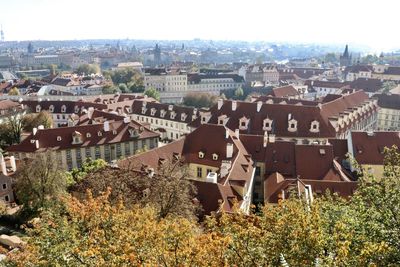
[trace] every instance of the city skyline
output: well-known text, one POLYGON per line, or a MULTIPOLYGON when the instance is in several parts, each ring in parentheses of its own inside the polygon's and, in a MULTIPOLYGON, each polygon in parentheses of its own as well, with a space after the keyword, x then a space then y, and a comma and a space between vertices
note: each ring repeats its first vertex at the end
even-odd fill
POLYGON ((254 0, 238 3, 204 0, 200 4, 181 0, 142 2, 119 0, 113 1, 113 5, 104 1, 59 1, 41 0, 37 1, 17 0, 2 3, 3 10, 7 10, 0 19, 5 35, 5 41, 40 40, 108 39, 190 40, 195 38, 219 40, 231 40, 339 44, 348 43, 368 46, 375 52, 392 50, 400 48, 400 39, 392 31, 390 25, 396 25, 396 11, 400 4, 390 0, 381 0, 378 5, 364 2, 362 8, 357 1, 324 1, 324 5, 315 0, 270 2, 254 0))

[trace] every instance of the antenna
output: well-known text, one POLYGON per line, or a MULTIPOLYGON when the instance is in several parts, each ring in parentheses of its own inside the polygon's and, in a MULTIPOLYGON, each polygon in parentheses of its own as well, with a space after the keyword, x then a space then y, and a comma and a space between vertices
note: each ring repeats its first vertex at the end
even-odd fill
POLYGON ((5 40, 4 33, 2 25, 1 26, 0 34, 1 36, 1 42, 4 42, 5 40))

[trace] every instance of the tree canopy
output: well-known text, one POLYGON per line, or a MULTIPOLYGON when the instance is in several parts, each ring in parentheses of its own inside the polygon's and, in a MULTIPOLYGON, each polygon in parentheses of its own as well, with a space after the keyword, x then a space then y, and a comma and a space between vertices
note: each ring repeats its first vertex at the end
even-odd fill
POLYGON ((77 67, 74 72, 81 75, 86 74, 84 75, 99 74, 100 72, 100 67, 98 65, 94 64, 82 64, 77 67))
POLYGON ((151 97, 157 100, 160 100, 160 94, 158 90, 152 87, 151 87, 147 89, 146 89, 144 93, 146 96, 151 97))
POLYGON ((214 95, 207 93, 189 93, 184 97, 183 102, 184 105, 198 108, 207 107, 211 107, 217 103, 218 97, 214 95))
MULTIPOLYGON (((156 203, 150 202, 146 205, 135 203, 124 205, 123 200, 112 196, 112 190, 126 190, 132 187, 127 183, 119 188, 107 189, 95 195, 89 191, 85 199, 81 200, 68 196, 44 211, 41 218, 33 229, 28 230, 29 237, 27 246, 15 253, 11 253, 6 265, 13 266, 125 266, 129 265, 200 266, 398 266, 400 262, 400 156, 398 147, 385 149, 384 176, 378 180, 367 170, 360 168, 360 186, 349 200, 328 192, 312 201, 306 201, 294 194, 276 204, 266 204, 258 212, 242 213, 238 208, 238 202, 232 213, 223 213, 209 216, 201 224, 193 219, 189 219, 183 214, 172 213, 164 217, 160 216, 156 203)), ((114 178, 114 185, 123 173, 114 178)), ((161 183, 159 187, 171 192, 161 183)))

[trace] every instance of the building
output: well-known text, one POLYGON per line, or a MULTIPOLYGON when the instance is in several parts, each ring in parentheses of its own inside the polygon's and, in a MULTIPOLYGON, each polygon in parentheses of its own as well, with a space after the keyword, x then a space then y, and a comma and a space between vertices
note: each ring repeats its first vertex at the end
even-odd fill
POLYGON ((342 90, 340 90, 348 84, 349 83, 339 82, 328 81, 312 80, 307 80, 305 83, 308 87, 310 90, 315 91, 316 95, 317 98, 324 97, 329 94, 341 94, 342 90))
POLYGON ((13 156, 9 157, 4 157, 2 153, 0 153, 0 166, 1 170, 0 175, 0 201, 4 201, 4 203, 8 205, 14 202, 15 200, 13 191, 12 186, 12 175, 15 173, 16 169, 16 162, 14 157, 13 156))
POLYGON ((17 116, 15 117, 20 117, 24 115, 26 112, 26 108, 23 104, 9 100, 0 100, 0 124, 1 124, 7 121, 7 118, 17 116))
POLYGON ((141 124, 131 120, 127 117, 118 116, 122 119, 116 120, 105 120, 101 118, 92 117, 90 113, 82 115, 81 121, 87 121, 76 126, 47 129, 40 128, 38 129, 34 128, 32 133, 19 144, 8 147, 8 152, 12 155, 19 159, 30 158, 35 157, 35 153, 51 151, 66 171, 75 168, 80 168, 85 160, 89 158, 94 159, 103 159, 108 162, 132 155, 142 150, 152 149, 158 146, 158 139, 159 135, 141 124))
POLYGON ((340 57, 340 66, 345 66, 343 67, 351 66, 352 64, 352 57, 349 53, 348 49, 348 45, 346 45, 344 52, 340 57))
POLYGON ((277 66, 264 64, 259 65, 257 64, 258 65, 242 66, 239 70, 239 75, 243 76, 247 84, 253 84, 259 82, 263 82, 265 86, 266 85, 275 85, 279 84, 279 73, 276 67, 277 66))
POLYGON ((195 108, 177 106, 153 102, 140 101, 136 101, 132 103, 131 118, 141 123, 150 124, 150 129, 159 133, 162 140, 176 140, 188 134, 191 130, 188 124, 197 118, 200 112, 195 108))
MULTIPOLYGON (((347 150, 350 155, 367 171, 372 174, 376 177, 382 177, 384 169, 383 170, 384 158, 385 157, 384 152, 385 148, 390 148, 394 145, 400 148, 400 132, 396 131, 389 132, 381 131, 375 132, 371 131, 367 132, 354 131, 349 134, 347 141, 347 150)), ((354 166, 351 167, 354 169, 354 166)))
POLYGON ((286 86, 273 88, 270 94, 271 96, 280 98, 284 97, 285 98, 293 98, 297 99, 302 98, 302 95, 304 95, 304 92, 297 90, 293 85, 290 85, 286 86))
POLYGON ((400 95, 396 94, 381 94, 373 96, 378 98, 378 106, 380 107, 378 115, 377 129, 383 131, 400 131, 400 95))
POLYGON ((372 66, 366 65, 355 65, 351 66, 347 66, 344 71, 344 76, 346 81, 350 81, 351 82, 356 80, 359 78, 373 78, 372 76, 373 70, 372 66))
POLYGON ((382 65, 373 65, 372 67, 373 69, 372 78, 384 80, 400 81, 400 67, 396 66, 382 65))
POLYGON ((158 69, 145 69, 144 83, 145 89, 154 88, 160 92, 160 101, 167 103, 181 103, 184 97, 187 93, 187 76, 186 72, 179 69, 174 69, 168 70, 164 68, 158 69))
POLYGON ((225 211, 230 213, 236 200, 240 209, 248 213, 252 198, 252 189, 254 173, 253 162, 249 154, 234 132, 221 125, 215 125, 207 124, 201 126, 195 131, 191 133, 184 138, 148 152, 119 161, 118 166, 123 168, 128 165, 131 168, 151 168, 156 172, 158 165, 168 160, 182 159, 189 169, 190 179, 194 180, 197 188, 198 192, 196 197, 205 208, 205 213, 225 211), (207 138, 207 142, 202 141, 205 135, 207 138))
POLYGON ((244 78, 236 74, 203 74, 196 73, 192 74, 188 74, 187 89, 187 93, 207 93, 220 96, 221 91, 228 90, 234 90, 243 85, 244 85, 244 78))
POLYGON ((361 130, 372 129, 375 127, 377 115, 377 100, 369 99, 367 94, 362 91, 358 91, 347 95, 327 95, 322 102, 310 101, 295 101, 287 99, 269 99, 265 102, 260 101, 254 102, 235 101, 229 100, 225 101, 219 100, 217 104, 208 110, 201 110, 198 118, 188 125, 194 129, 205 123, 224 125, 232 130, 239 129, 241 133, 260 135, 264 135, 265 131, 283 140, 295 140, 300 143, 324 142, 329 138, 346 138, 347 134, 350 130, 361 130))

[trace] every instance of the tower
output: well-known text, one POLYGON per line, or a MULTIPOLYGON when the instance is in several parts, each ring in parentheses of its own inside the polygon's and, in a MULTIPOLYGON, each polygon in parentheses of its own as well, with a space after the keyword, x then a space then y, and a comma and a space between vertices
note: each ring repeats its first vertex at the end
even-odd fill
POLYGON ((3 41, 4 43, 5 39, 3 28, 1 24, 0 36, 1 40, 2 43, 3 41))
POLYGON ((343 66, 350 66, 352 62, 352 57, 349 53, 348 49, 348 45, 346 43, 346 45, 343 55, 340 56, 340 65, 343 66))
POLYGON ((156 66, 161 64, 161 50, 158 44, 156 44, 154 51, 154 63, 156 66))

